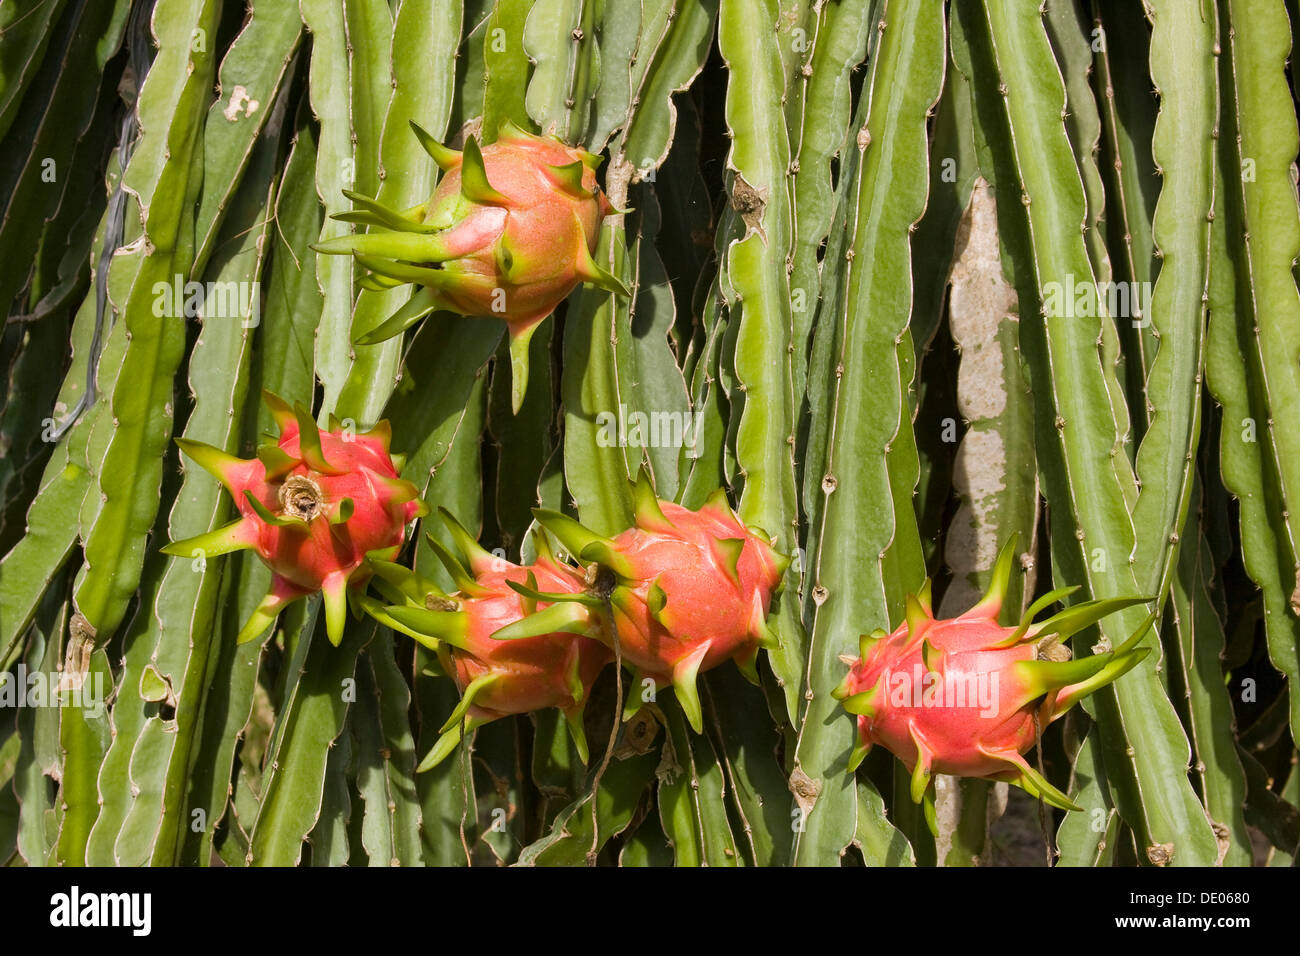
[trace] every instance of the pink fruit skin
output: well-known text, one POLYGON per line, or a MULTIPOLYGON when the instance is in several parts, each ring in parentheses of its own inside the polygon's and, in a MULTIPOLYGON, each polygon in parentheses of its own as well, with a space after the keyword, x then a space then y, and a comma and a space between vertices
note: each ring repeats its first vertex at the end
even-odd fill
MULTIPOLYGON (((584 688, 584 701, 601 670, 614 658, 600 643, 578 635, 562 633, 510 640, 496 640, 490 635, 526 616, 521 596, 506 585, 507 580, 526 585, 529 571, 534 573, 539 590, 552 593, 577 593, 584 588, 582 575, 543 558, 530 567, 500 562, 502 569, 480 572, 475 583, 493 593, 487 596, 457 598, 466 614, 466 646, 450 648, 454 679, 462 694, 473 680, 489 672, 499 674, 499 680, 481 690, 467 714, 478 722, 555 707, 564 711, 577 705, 569 679, 577 658, 577 674, 584 688)), ((545 602, 538 602, 538 610, 550 606, 545 602)))
POLYGON ((1016 629, 999 626, 995 617, 969 614, 954 619, 926 621, 910 633, 906 622, 872 648, 865 660, 855 661, 845 688, 850 695, 878 688, 874 716, 858 715, 858 729, 863 744, 880 744, 900 758, 911 771, 918 760, 917 738, 931 755, 930 771, 965 776, 1014 778, 1019 774, 1007 761, 1031 748, 1036 738, 1034 714, 1037 710, 1041 729, 1051 722, 1056 693, 1050 692, 1037 701, 1013 666, 1015 662, 1035 659, 1036 645, 1032 643, 993 649, 1016 629), (923 654, 923 641, 932 645, 931 660, 940 679, 935 685, 935 698, 926 703, 924 676, 928 669, 923 654), (967 690, 964 702, 955 692, 958 686, 967 690), (953 694, 945 694, 945 685, 953 686, 953 694))
MULTIPOLYGON (((382 439, 372 435, 350 435, 321 431, 320 440, 325 461, 342 474, 334 475, 319 473, 303 462, 273 483, 266 482, 267 467, 257 458, 230 466, 225 479, 238 508, 254 536, 254 548, 288 588, 304 595, 320 590, 328 580, 343 574, 350 586, 359 587, 370 577, 361 567, 368 552, 398 547, 403 541, 406 524, 422 513, 419 500, 395 501, 391 482, 400 480, 382 439), (307 529, 274 526, 264 522, 244 496, 247 490, 271 512, 281 513, 280 489, 291 483, 295 476, 312 481, 323 495, 319 514, 308 522, 307 529), (334 513, 344 498, 353 500, 353 515, 342 524, 330 524, 326 517, 334 513)), ((285 423, 278 447, 294 458, 300 457, 300 437, 296 422, 285 423)))
POLYGON ((440 295, 459 313, 501 316, 515 328, 532 326, 547 316, 583 279, 575 269, 581 253, 594 254, 601 220, 613 211, 590 168, 582 166, 582 186, 592 197, 580 198, 563 191, 545 167, 569 165, 582 160, 583 153, 549 137, 504 136, 481 150, 489 184, 510 201, 508 208, 471 202, 461 196, 461 166, 451 169, 439 184, 429 204, 428 221, 451 225, 437 236, 450 257, 442 265, 443 271, 455 273, 464 281, 440 287, 440 295), (493 248, 503 233, 516 262, 509 275, 502 275, 493 248))
POLYGON ((636 526, 614 537, 614 549, 628 560, 637 583, 629 587, 628 599, 614 607, 622 658, 662 685, 672 681, 673 667, 709 642, 698 671, 706 671, 733 657, 753 658, 772 595, 781 580, 782 570, 769 544, 751 532, 727 509, 708 505, 696 512, 667 501, 659 504, 671 527, 648 529, 636 526), (737 584, 711 544, 718 539, 744 539, 737 565, 737 584), (651 583, 657 583, 668 599, 657 621, 651 613, 648 603, 651 583))

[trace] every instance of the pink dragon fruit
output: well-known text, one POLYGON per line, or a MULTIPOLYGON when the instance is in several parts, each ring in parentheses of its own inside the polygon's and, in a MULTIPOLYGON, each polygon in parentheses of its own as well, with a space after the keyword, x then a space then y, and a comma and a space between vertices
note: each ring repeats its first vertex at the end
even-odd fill
MULTIPOLYGON (((789 560, 776 552, 766 534, 746 527, 733 512, 720 490, 697 512, 657 498, 644 470, 636 484, 636 525, 611 539, 600 537, 562 514, 537 509, 535 516, 571 553, 589 564, 588 577, 594 584, 580 595, 533 595, 583 604, 591 624, 589 633, 614 648, 614 637, 605 626, 607 596, 621 659, 634 669, 636 683, 649 678, 657 688, 671 684, 691 726, 701 733, 702 715, 696 684, 697 675, 733 658, 748 678, 757 682, 755 663, 760 646, 775 646, 776 638, 765 622, 773 594, 778 590, 789 560)), ((496 634, 499 640, 531 634, 546 623, 526 619, 496 634)), ((626 718, 640 706, 640 694, 630 694, 626 718)), ((579 616, 572 608, 554 613, 579 616)))
POLYGON ((916 803, 924 801, 933 828, 933 773, 1011 781, 1057 808, 1079 809, 1023 758, 1043 730, 1080 699, 1124 674, 1146 655, 1150 648, 1134 646, 1148 629, 1152 618, 1119 648, 1074 660, 1061 641, 1113 612, 1147 599, 1114 599, 1077 604, 1036 625, 1033 615, 1078 589, 1066 588, 1048 593, 1028 609, 1017 627, 1000 626, 997 619, 1009 584, 1014 538, 1000 555, 989 591, 979 603, 955 619, 935 619, 929 606, 928 583, 921 596, 908 595, 906 620, 890 635, 881 630, 860 638, 860 658, 850 661, 850 673, 834 694, 857 719, 857 741, 848 764, 855 770, 873 744, 880 744, 904 762, 912 774, 911 795, 916 803))
POLYGON ((443 146, 425 131, 411 123, 423 146, 445 174, 429 201, 406 212, 395 210, 348 191, 356 209, 334 218, 369 225, 371 232, 329 240, 313 248, 323 253, 352 254, 373 273, 368 282, 379 288, 411 282, 424 287, 410 302, 357 344, 371 344, 396 335, 435 309, 505 319, 511 338, 514 406, 517 412, 526 388, 528 343, 533 331, 581 281, 625 295, 630 294, 621 282, 593 260, 602 219, 614 211, 595 180, 600 158, 550 136, 533 136, 507 121, 493 144, 483 145, 468 137, 462 153, 443 146))
POLYGON ((242 460, 212 446, 184 439, 176 439, 184 453, 219 479, 230 492, 241 515, 236 521, 212 532, 166 545, 162 550, 171 555, 210 557, 241 549, 253 549, 274 572, 270 592, 238 634, 240 644, 263 635, 286 604, 318 591, 323 592, 329 639, 338 646, 345 626, 348 590, 363 588, 373 570, 369 559, 393 559, 401 549, 407 524, 427 513, 415 485, 398 477, 401 462, 389 454, 390 432, 387 421, 364 433, 352 434, 333 421, 329 432, 322 432, 304 406, 292 408, 268 392, 264 395, 281 431, 278 443, 262 445, 255 459, 242 460))
POLYGON ((493 640, 492 634, 530 615, 544 616, 550 608, 511 589, 510 584, 565 593, 579 592, 585 585, 583 574, 553 559, 543 536, 538 535, 539 559, 530 566, 515 565, 484 551, 445 509, 439 511, 469 562, 469 569, 431 537, 430 541, 460 590, 448 596, 433 583, 394 564, 376 564, 389 596, 403 603, 385 607, 367 598, 363 604, 374 617, 436 650, 444 671, 454 679, 463 698, 441 729, 441 738, 419 766, 422 771, 437 765, 457 746, 463 730, 471 730, 498 718, 555 707, 562 711, 581 759, 587 762, 588 750, 583 723, 584 708, 592 685, 612 656, 600 643, 580 636, 588 626, 577 605, 561 605, 569 612, 563 621, 550 614, 553 631, 516 641, 493 640))

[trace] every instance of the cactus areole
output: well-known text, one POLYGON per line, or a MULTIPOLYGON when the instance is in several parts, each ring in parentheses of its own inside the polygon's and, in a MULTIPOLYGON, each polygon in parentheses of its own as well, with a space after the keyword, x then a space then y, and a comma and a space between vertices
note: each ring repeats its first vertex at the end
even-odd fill
POLYGON ((428 202, 407 211, 394 210, 366 197, 347 191, 355 209, 334 218, 370 226, 370 232, 328 240, 313 248, 322 253, 353 254, 371 273, 367 282, 380 289, 413 282, 424 288, 386 322, 357 341, 368 345, 396 335, 435 309, 504 319, 509 330, 513 380, 512 401, 517 412, 526 389, 528 344, 533 331, 579 283, 587 282, 626 296, 630 294, 622 283, 593 260, 602 219, 614 211, 598 185, 595 173, 600 158, 551 136, 535 136, 507 121, 495 142, 484 146, 470 136, 461 152, 441 145, 428 133, 412 123, 420 142, 445 174, 428 202))
POLYGON ((911 799, 924 805, 933 829, 933 773, 1010 781, 1057 808, 1079 809, 1024 758, 1044 729, 1080 699, 1120 677, 1144 657, 1150 648, 1135 646, 1149 626, 1151 619, 1120 647, 1074 660, 1061 641, 1115 611, 1144 599, 1118 599, 1077 604, 1036 625, 1033 615, 1077 589, 1052 591, 1030 607, 1017 627, 1004 627, 997 623, 1011 571, 1014 538, 1000 555, 989 592, 978 604, 954 619, 935 619, 929 607, 928 585, 920 596, 908 595, 906 620, 889 635, 882 630, 860 637, 860 656, 850 661, 850 672, 834 694, 857 719, 857 740, 849 760, 855 770, 873 744, 880 744, 902 760, 911 772, 911 799))
POLYGON ((292 408, 268 392, 265 397, 282 432, 277 443, 262 445, 255 459, 243 460, 203 443, 177 439, 183 452, 218 478, 233 496, 241 517, 223 528, 163 547, 163 551, 172 555, 209 557, 240 549, 253 549, 274 572, 270 592, 240 631, 239 643, 262 636, 286 604, 320 590, 324 594, 328 636, 336 646, 341 641, 346 617, 348 589, 362 588, 372 573, 371 558, 395 559, 404 540, 406 525, 427 512, 414 485, 398 477, 400 462, 389 455, 390 428, 384 421, 367 433, 352 434, 333 422, 329 431, 321 431, 303 406, 292 408))

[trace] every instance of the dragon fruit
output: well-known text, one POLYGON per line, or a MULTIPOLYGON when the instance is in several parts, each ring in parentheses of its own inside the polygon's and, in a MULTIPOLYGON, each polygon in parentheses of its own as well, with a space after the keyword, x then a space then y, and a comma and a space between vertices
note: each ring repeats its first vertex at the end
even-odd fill
POLYGON ((313 248, 327 254, 352 254, 372 273, 367 282, 383 289, 410 282, 424 287, 411 301, 357 344, 372 344, 397 334, 436 309, 505 319, 510 335, 514 407, 517 412, 526 388, 528 343, 533 331, 579 283, 587 282, 626 296, 628 289, 593 260, 602 219, 614 211, 596 182, 599 157, 549 136, 535 136, 507 121, 493 144, 481 146, 473 137, 467 138, 463 152, 444 147, 418 125, 411 124, 422 145, 445 174, 429 201, 408 211, 396 211, 358 194, 347 192, 355 208, 334 218, 370 226, 371 232, 328 240, 313 248))
MULTIPOLYGON (((671 684, 690 725, 701 733, 702 719, 696 676, 733 658, 747 677, 757 683, 756 658, 760 646, 776 647, 777 639, 766 622, 772 596, 779 588, 789 559, 776 552, 768 535, 743 525, 719 490, 698 512, 657 498, 644 470, 635 485, 636 525, 611 539, 600 537, 562 514, 539 509, 534 512, 540 524, 588 566, 589 589, 580 594, 533 594, 557 602, 546 619, 525 619, 495 635, 502 640, 528 635, 568 617, 590 621, 589 633, 614 648, 634 671, 636 683, 651 679, 657 689, 671 684), (587 615, 560 605, 564 600, 584 606, 587 615)), ((631 694, 624 717, 630 717, 641 704, 640 694, 631 694)))
POLYGON ((600 643, 581 637, 587 626, 576 605, 564 605, 570 612, 564 621, 555 620, 553 631, 517 641, 494 641, 492 634, 530 615, 546 613, 547 608, 511 589, 510 584, 567 593, 578 592, 586 585, 582 573, 554 559, 542 535, 536 537, 540 554, 535 564, 521 567, 484 551, 444 508, 439 512, 469 562, 469 569, 433 538, 428 539, 460 590, 448 596, 431 581, 392 563, 376 563, 381 586, 387 585, 388 596, 402 602, 386 607, 367 597, 362 605, 376 618, 437 651, 443 670, 454 679, 463 697, 442 727, 439 740, 418 767, 422 771, 437 765, 457 746, 463 732, 500 718, 554 707, 562 710, 581 761, 589 759, 582 715, 591 687, 612 656, 600 643))
POLYGON ((348 591, 362 588, 373 572, 371 561, 395 559, 404 541, 406 524, 427 513, 415 485, 398 477, 402 459, 389 455, 391 433, 387 422, 381 422, 369 432, 353 434, 332 419, 330 431, 322 432, 303 405, 291 407, 268 392, 264 395, 281 432, 278 442, 264 444, 254 459, 242 460, 212 446, 185 439, 176 439, 184 453, 220 480, 234 498, 240 516, 236 521, 206 534, 168 544, 162 550, 170 555, 210 557, 242 549, 254 549, 274 573, 270 591, 236 638, 241 644, 263 635, 286 604, 321 590, 323 594, 329 640, 338 646, 345 626, 348 591))
POLYGON ((857 720, 857 740, 848 764, 855 770, 873 744, 880 744, 904 762, 911 773, 911 798, 924 805, 933 828, 933 773, 1011 781, 1056 808, 1079 809, 1023 758, 1045 727, 1064 714, 1075 702, 1124 674, 1146 656, 1150 648, 1135 646, 1150 626, 1152 617, 1120 647, 1075 660, 1061 641, 1111 613, 1148 599, 1110 599, 1077 604, 1036 625, 1032 620, 1037 613, 1078 589, 1066 588, 1050 592, 1031 605, 1016 628, 1000 626, 997 619, 1008 587, 1015 542, 1013 537, 999 557, 988 594, 976 605, 955 619, 935 619, 929 606, 928 583, 920 596, 908 595, 906 619, 891 635, 880 630, 860 638, 860 657, 849 661, 850 673, 833 694, 857 720))

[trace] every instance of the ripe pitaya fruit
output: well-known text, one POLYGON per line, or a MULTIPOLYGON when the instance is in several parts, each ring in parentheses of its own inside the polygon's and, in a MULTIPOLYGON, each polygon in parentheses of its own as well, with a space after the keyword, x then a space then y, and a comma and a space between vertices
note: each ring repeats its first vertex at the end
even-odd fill
POLYGON ((535 136, 507 121, 495 142, 481 147, 475 138, 467 138, 463 153, 441 145, 423 129, 411 124, 423 147, 446 174, 427 203, 404 212, 388 208, 368 198, 348 192, 357 210, 334 217, 371 226, 369 233, 337 238, 313 247, 322 253, 353 254, 372 274, 368 281, 380 288, 411 282, 425 287, 410 302, 357 344, 370 344, 396 335, 435 309, 505 319, 510 334, 514 407, 517 412, 526 388, 528 343, 534 329, 582 281, 628 296, 624 284, 593 261, 602 219, 614 211, 597 184, 595 173, 600 158, 550 136, 535 136))
MULTIPOLYGON (((596 535, 563 514, 538 509, 534 512, 539 522, 574 555, 588 565, 589 588, 579 595, 534 594, 539 598, 583 604, 592 623, 589 633, 614 648, 614 636, 604 625, 607 598, 620 656, 634 671, 636 684, 651 678, 657 688, 671 684, 692 728, 702 732, 702 717, 696 682, 697 675, 733 658, 747 677, 757 683, 756 658, 760 646, 776 646, 777 638, 765 623, 772 596, 779 588, 789 559, 776 552, 768 535, 746 527, 732 511, 721 489, 698 512, 657 498, 644 470, 635 486, 636 525, 611 539, 596 535)), ((552 626, 551 619, 541 614, 498 632, 497 639, 510 639, 552 626)), ((549 613, 557 622, 576 612, 557 603, 549 613)), ((630 694, 625 719, 640 707, 640 694, 630 694)))
POLYGON ((414 484, 399 478, 400 461, 389 454, 390 428, 382 421, 369 432, 352 434, 333 421, 328 432, 321 431, 303 405, 292 408, 268 392, 265 396, 281 432, 278 443, 262 445, 256 458, 244 461, 210 445, 177 438, 182 451, 220 480, 233 496, 242 517, 221 529, 167 545, 161 550, 171 555, 210 557, 241 549, 254 549, 274 573, 270 592, 238 634, 240 644, 263 635, 285 604, 318 591, 323 591, 328 634, 333 645, 341 642, 346 616, 348 588, 362 588, 373 571, 368 558, 395 559, 404 540, 406 524, 428 513, 414 484))
POLYGON ((493 633, 547 608, 511 589, 510 584, 565 593, 579 592, 585 585, 582 573, 553 559, 543 536, 538 535, 539 559, 530 566, 519 566, 486 552, 443 508, 440 513, 469 562, 468 570, 433 538, 429 540, 458 586, 459 592, 448 596, 433 583, 394 564, 376 563, 382 589, 400 603, 386 607, 367 597, 362 604, 374 617, 437 651, 443 670, 455 680, 463 698, 444 724, 438 742, 420 764, 421 772, 434 766, 450 754, 462 737, 462 717, 467 731, 502 717, 555 707, 562 711, 582 761, 587 762, 588 750, 583 724, 584 707, 592 685, 612 656, 601 644, 580 636, 588 627, 578 605, 564 605, 569 611, 567 620, 555 622, 552 633, 540 633, 526 640, 502 641, 492 639, 493 633))
POLYGON ((923 801, 933 829, 933 773, 1008 780, 1061 809, 1079 809, 1025 760, 1023 755, 1035 745, 1040 731, 1088 694, 1118 678, 1144 658, 1150 648, 1135 646, 1150 626, 1152 617, 1120 647, 1071 661, 1064 639, 1115 611, 1148 600, 1140 598, 1092 601, 1075 605, 1036 625, 1033 615, 1077 590, 1069 587, 1046 594, 1029 608, 1016 628, 1000 626, 997 619, 1008 587, 1015 542, 1013 537, 999 557, 988 594, 976 605, 955 619, 934 619, 929 604, 928 584, 920 596, 908 595, 906 620, 890 635, 881 630, 860 638, 860 658, 848 661, 851 671, 834 695, 857 720, 857 740, 848 764, 855 770, 873 744, 880 744, 904 762, 912 774, 911 795, 917 804, 923 801))

